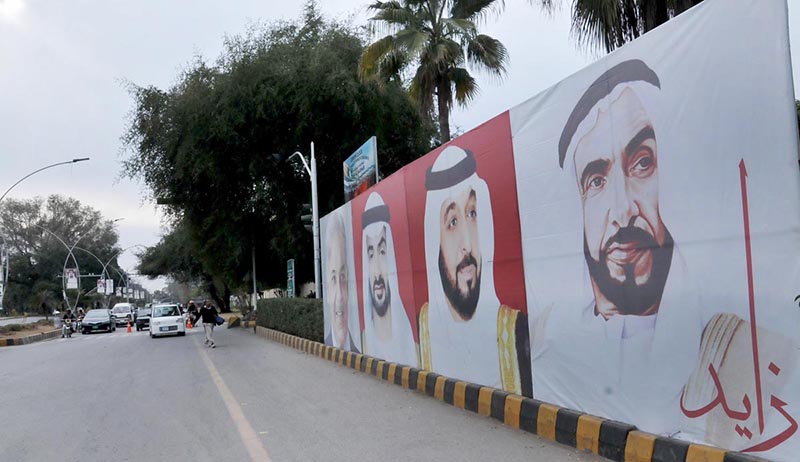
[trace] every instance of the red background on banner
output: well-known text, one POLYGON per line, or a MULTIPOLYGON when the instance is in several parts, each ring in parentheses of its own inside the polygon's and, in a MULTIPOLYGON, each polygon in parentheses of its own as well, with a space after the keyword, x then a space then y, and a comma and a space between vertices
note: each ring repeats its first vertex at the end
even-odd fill
POLYGON ((425 254, 424 219, 426 194, 425 173, 445 147, 453 145, 470 150, 475 156, 478 174, 488 185, 492 205, 495 243, 494 262, 495 290, 501 303, 527 314, 516 181, 509 114, 505 112, 415 161, 353 199, 352 210, 354 258, 360 326, 364 330, 366 308, 363 291, 362 244, 362 216, 369 194, 377 191, 390 210, 391 227, 398 273, 399 293, 411 324, 414 337, 418 343, 417 317, 421 306, 428 301, 425 254))
MULTIPOLYGON (((402 169, 385 179, 365 193, 358 196, 352 201, 354 255, 359 313, 362 332, 369 308, 365 304, 363 289, 364 282, 362 264, 363 254, 362 241, 363 237, 362 222, 362 216, 368 198, 374 192, 379 193, 390 211, 390 224, 398 275, 399 293, 411 325, 416 340, 416 312, 414 308, 413 285, 411 270, 411 256, 409 251, 408 232, 408 225, 406 219, 406 203, 403 177, 404 173, 402 169)), ((397 292, 398 288, 391 288, 397 292)))
POLYGON ((413 273, 414 295, 417 312, 428 299, 425 259, 424 217, 426 196, 425 181, 426 170, 434 163, 438 155, 446 146, 453 145, 469 150, 474 154, 477 164, 477 175, 487 183, 492 206, 494 229, 494 272, 496 293, 501 303, 527 314, 516 180, 509 113, 505 112, 435 150, 405 167, 404 171, 413 273))

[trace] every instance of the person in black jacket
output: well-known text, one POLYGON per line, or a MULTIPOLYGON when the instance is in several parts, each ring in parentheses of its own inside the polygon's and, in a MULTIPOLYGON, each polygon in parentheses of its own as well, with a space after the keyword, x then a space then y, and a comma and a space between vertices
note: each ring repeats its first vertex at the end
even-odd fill
POLYGON ((202 320, 203 325, 206 338, 205 344, 211 348, 215 348, 215 343, 213 339, 213 331, 216 324, 216 317, 219 315, 216 309, 209 300, 205 300, 204 304, 199 313, 202 320))

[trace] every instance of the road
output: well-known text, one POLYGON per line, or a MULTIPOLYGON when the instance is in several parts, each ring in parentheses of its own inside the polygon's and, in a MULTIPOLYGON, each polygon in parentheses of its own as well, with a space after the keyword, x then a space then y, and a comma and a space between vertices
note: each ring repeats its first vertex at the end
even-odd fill
POLYGON ((203 348, 201 328, 194 328, 186 337, 151 339, 146 332, 81 335, 23 346, 0 348, 0 408, 4 419, 0 432, 0 460, 5 461, 210 461, 370 461, 386 459, 483 461, 492 459, 563 462, 595 462, 599 458, 504 426, 490 418, 463 411, 436 400, 258 337, 242 329, 217 329, 217 349, 203 348))
POLYGON ((0 326, 3 326, 11 324, 22 324, 33 323, 46 318, 42 316, 29 316, 27 317, 20 317, 0 319, 0 326))

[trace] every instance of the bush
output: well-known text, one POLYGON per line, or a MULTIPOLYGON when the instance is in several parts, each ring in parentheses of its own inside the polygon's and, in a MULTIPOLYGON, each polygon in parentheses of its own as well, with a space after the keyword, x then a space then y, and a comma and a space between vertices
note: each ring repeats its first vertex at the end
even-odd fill
POLYGON ((258 307, 256 320, 258 326, 264 327, 319 342, 324 342, 324 328, 322 300, 318 299, 294 298, 272 298, 258 301, 258 307))

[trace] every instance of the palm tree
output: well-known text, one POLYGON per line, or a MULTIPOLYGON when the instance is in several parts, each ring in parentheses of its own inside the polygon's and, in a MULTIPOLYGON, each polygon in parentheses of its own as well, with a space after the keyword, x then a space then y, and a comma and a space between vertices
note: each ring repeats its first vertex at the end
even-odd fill
MULTIPOLYGON (((587 46, 598 46, 609 52, 631 40, 660 25, 677 15, 701 2, 703 0, 572 0, 572 31, 580 44, 587 46)), ((558 5, 558 0, 539 0, 544 7, 549 10, 558 5)))
POLYGON ((400 81, 402 72, 415 66, 408 90, 425 114, 433 113, 435 95, 441 142, 447 142, 450 138, 449 116, 454 100, 464 107, 480 92, 477 82, 467 69, 466 64, 488 72, 499 79, 505 75, 508 56, 505 46, 498 40, 478 32, 476 23, 502 6, 502 0, 392 0, 374 2, 368 8, 376 13, 370 20, 388 34, 370 45, 362 54, 359 66, 359 73, 362 79, 376 79, 380 82, 400 81))

